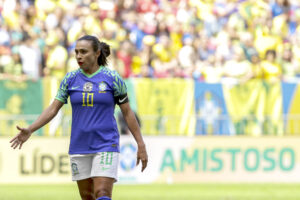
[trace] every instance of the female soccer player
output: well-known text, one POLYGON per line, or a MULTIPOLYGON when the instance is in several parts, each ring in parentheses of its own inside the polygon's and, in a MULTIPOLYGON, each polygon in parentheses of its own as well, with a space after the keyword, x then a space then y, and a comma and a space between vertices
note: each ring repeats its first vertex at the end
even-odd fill
POLYGON ((21 132, 10 141, 14 149, 18 147, 21 149, 24 142, 26 142, 33 132, 39 129, 53 119, 63 105, 69 96, 72 107, 72 122, 71 139, 69 148, 70 160, 72 172, 72 180, 77 182, 77 183, 82 200, 111 200, 113 184, 117 179, 117 174, 119 151, 119 135, 114 113, 115 104, 119 105, 130 130, 136 140, 138 148, 137 157, 137 163, 142 162, 142 171, 146 168, 148 160, 146 149, 137 121, 134 114, 129 105, 126 86, 122 79, 117 73, 106 68, 107 62, 107 57, 110 53, 110 48, 106 43, 100 42, 95 36, 86 35, 77 40, 75 49, 76 57, 80 69, 67 73, 61 83, 55 99, 51 105, 45 110, 41 114, 36 121, 27 128, 16 127, 21 132))

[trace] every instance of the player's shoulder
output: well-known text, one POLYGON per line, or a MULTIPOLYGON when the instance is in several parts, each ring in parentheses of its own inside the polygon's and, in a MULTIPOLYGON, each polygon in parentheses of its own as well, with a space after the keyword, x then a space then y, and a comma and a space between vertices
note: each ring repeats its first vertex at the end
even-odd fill
POLYGON ((66 74, 64 79, 70 79, 75 77, 76 76, 80 73, 80 69, 78 69, 76 70, 71 71, 66 73, 68 74, 66 74))
POLYGON ((67 73, 68 76, 73 77, 79 74, 81 70, 80 69, 76 69, 76 70, 71 71, 67 73))
POLYGON ((118 78, 117 79, 121 78, 121 77, 117 71, 112 69, 110 69, 106 67, 102 67, 102 71, 101 69, 102 73, 103 73, 112 78, 114 79, 118 78))
POLYGON ((62 81, 62 84, 67 85, 69 85, 71 80, 73 80, 80 71, 79 69, 75 70, 72 71, 68 72, 67 72, 62 81))

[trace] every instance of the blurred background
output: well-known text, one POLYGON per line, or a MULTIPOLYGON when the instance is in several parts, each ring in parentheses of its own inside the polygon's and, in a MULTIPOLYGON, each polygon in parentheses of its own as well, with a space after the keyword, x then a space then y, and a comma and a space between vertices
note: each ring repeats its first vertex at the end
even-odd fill
POLYGON ((38 116, 54 99, 60 82, 66 73, 78 68, 74 54, 75 42, 81 36, 87 34, 94 35, 111 46, 108 68, 118 71, 126 82, 131 106, 137 117, 149 151, 149 160, 148 172, 141 174, 135 164, 136 147, 117 106, 115 115, 120 129, 121 139, 120 183, 129 184, 157 184, 222 182, 227 183, 300 183, 300 149, 298 145, 300 141, 300 90, 298 86, 300 79, 300 2, 296 0, 0 0, 0 183, 70 183, 70 170, 68 164, 67 150, 71 124, 71 108, 69 104, 65 105, 54 120, 34 134, 34 139, 24 147, 24 151, 16 152, 9 149, 8 139, 17 134, 16 125, 25 127, 32 123, 38 116))

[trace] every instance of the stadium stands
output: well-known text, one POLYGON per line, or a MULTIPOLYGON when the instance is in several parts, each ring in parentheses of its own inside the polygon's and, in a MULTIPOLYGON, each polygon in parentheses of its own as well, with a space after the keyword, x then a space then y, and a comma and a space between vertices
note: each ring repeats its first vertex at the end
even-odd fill
MULTIPOLYGON (((297 88, 300 71, 300 2, 295 0, 138 0, 0 0, 0 92, 1 96, 0 109, 0 123, 11 124, 22 115, 27 115, 26 120, 40 112, 55 94, 57 85, 65 73, 78 68, 73 52, 76 39, 85 34, 92 34, 111 45, 112 51, 108 67, 117 71, 130 84, 133 103, 141 102, 139 95, 143 90, 150 91, 147 84, 150 80, 159 82, 155 90, 152 111, 141 108, 140 104, 135 105, 137 113, 140 117, 146 134, 174 134, 178 135, 211 134, 224 134, 228 135, 243 134, 255 135, 268 134, 300 134, 300 129, 296 125, 300 118, 297 105, 297 88), (162 106, 170 106, 170 98, 176 106, 176 99, 182 98, 181 91, 186 91, 187 95, 183 101, 185 105, 179 105, 177 110, 162 106), (25 108, 29 100, 39 102, 34 109, 25 108), (24 89, 37 91, 35 100, 24 89), (2 120, 9 116, 13 117, 10 122, 2 120), (18 110, 11 105, 19 105, 18 110), (179 90, 174 93, 174 86, 179 90), (169 83, 163 81, 168 79, 169 83)), ((67 107, 61 116, 67 117, 71 114, 67 107)), ((51 125, 60 135, 64 132, 55 125, 51 125)), ((0 135, 10 135, 13 133, 5 133, 0 131, 0 135)), ((63 127, 68 127, 67 121, 63 127)))

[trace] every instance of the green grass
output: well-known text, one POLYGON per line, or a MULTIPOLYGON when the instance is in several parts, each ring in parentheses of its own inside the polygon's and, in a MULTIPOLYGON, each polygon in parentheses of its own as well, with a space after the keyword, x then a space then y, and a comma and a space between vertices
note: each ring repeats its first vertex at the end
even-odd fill
MULTIPOLYGON (((113 200, 300 200, 300 184, 183 184, 165 185, 161 184, 141 185, 119 185, 117 183, 114 187, 113 196, 113 200)), ((80 200, 76 185, 75 183, 71 185, 0 185, 0 200, 80 200)))

